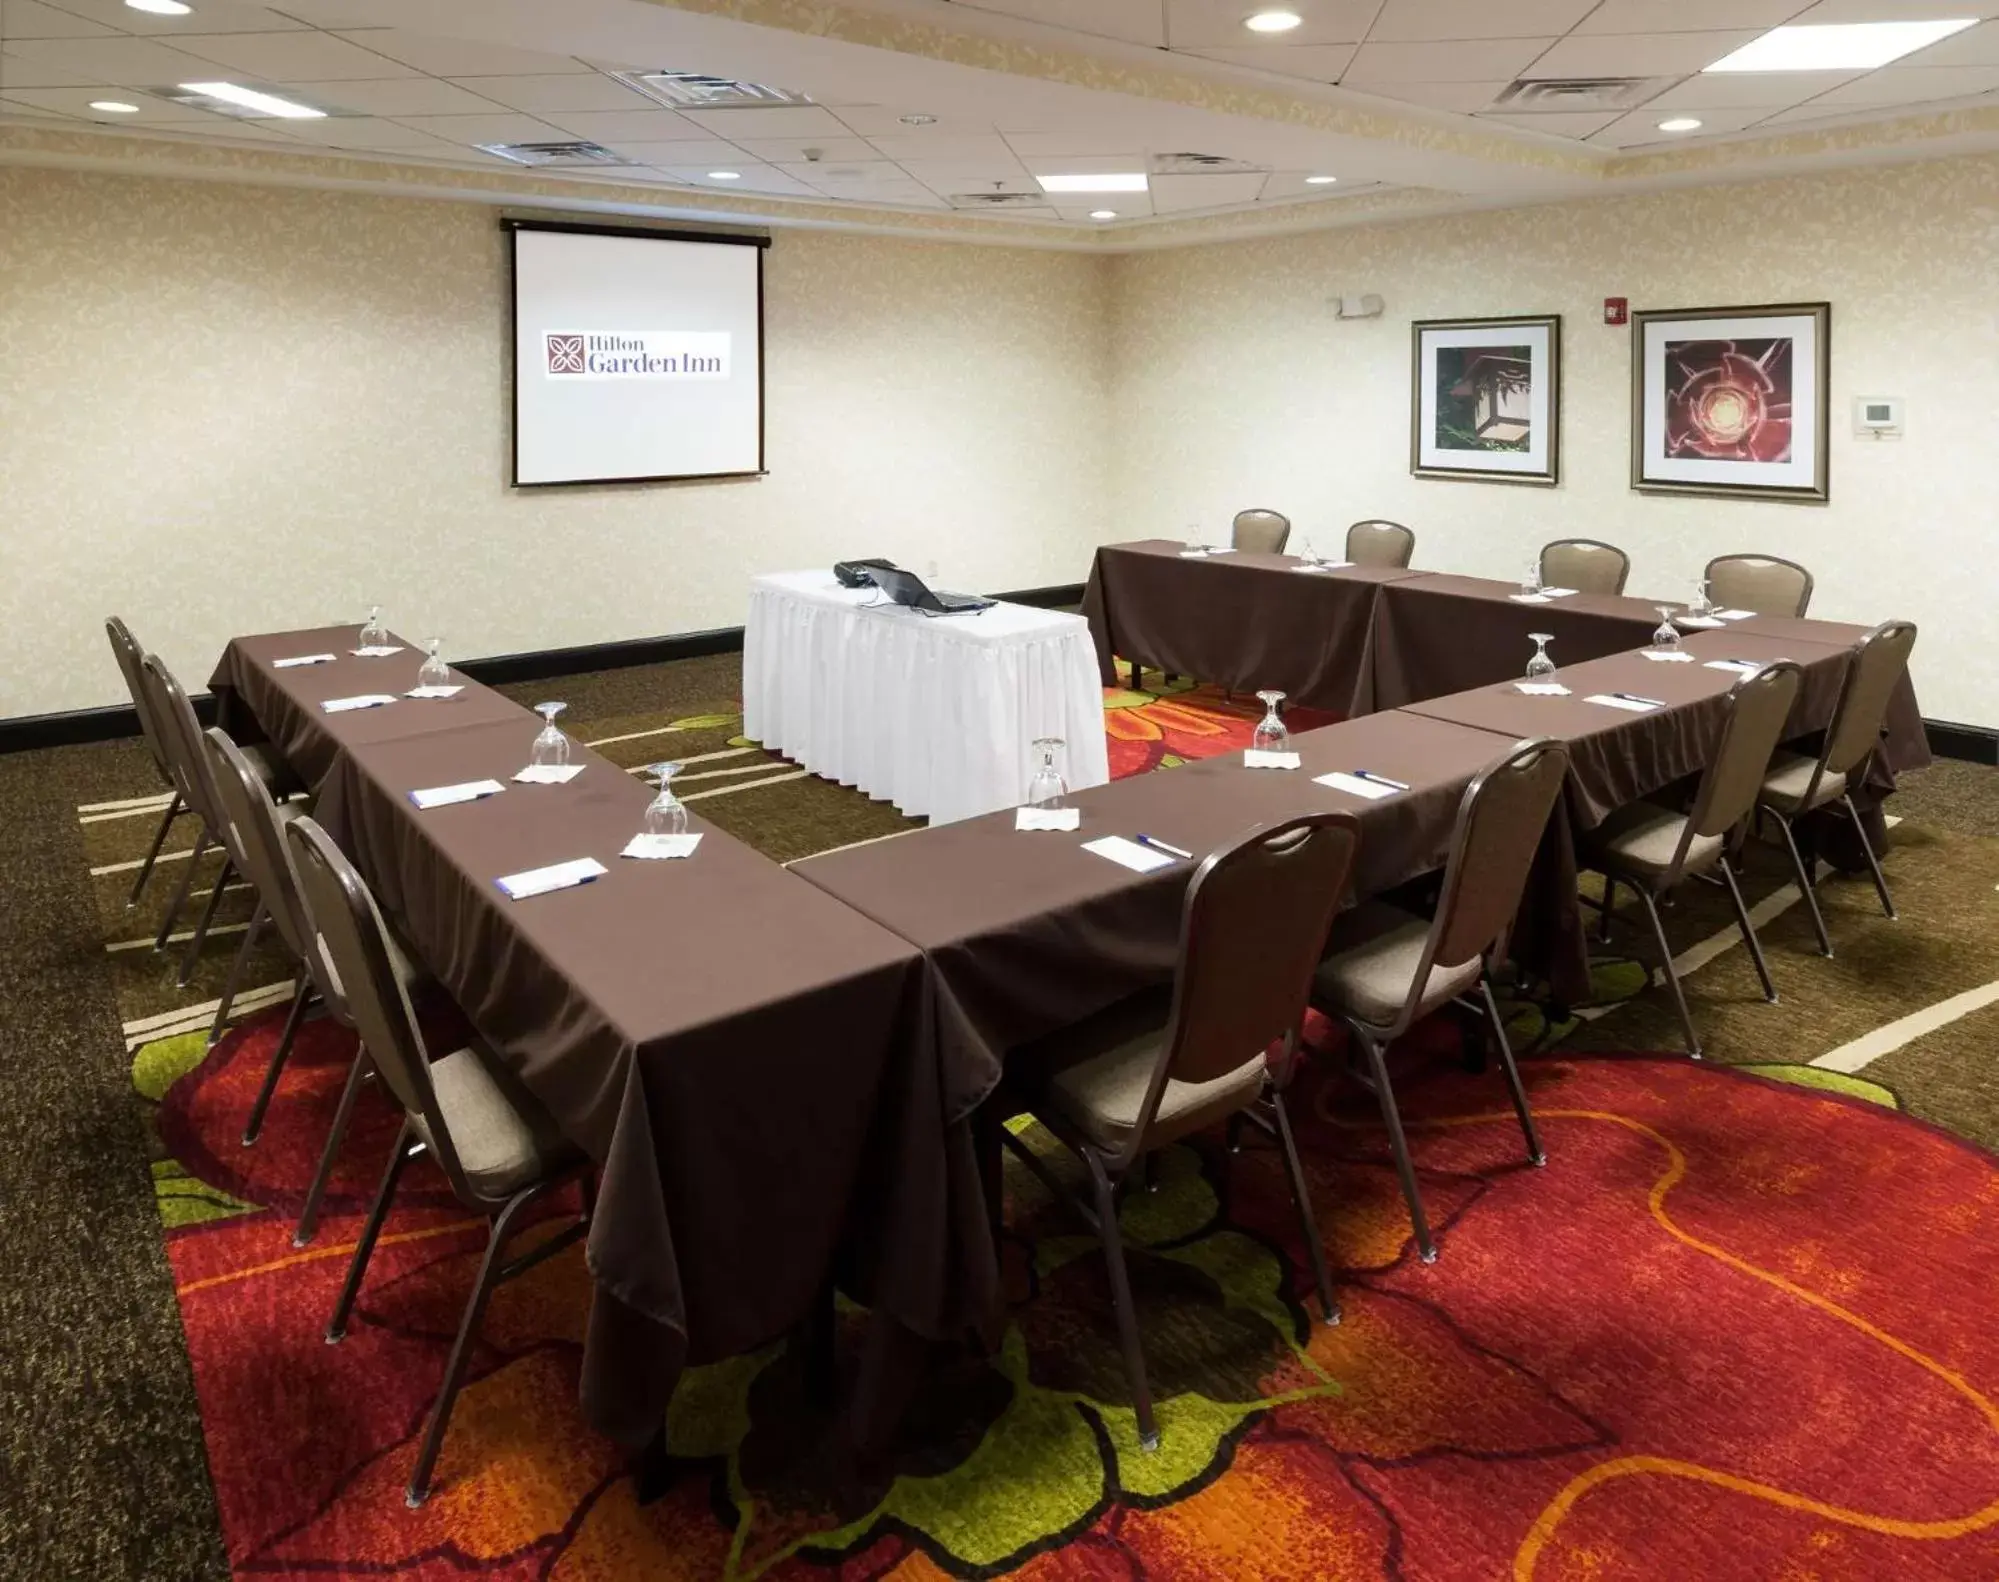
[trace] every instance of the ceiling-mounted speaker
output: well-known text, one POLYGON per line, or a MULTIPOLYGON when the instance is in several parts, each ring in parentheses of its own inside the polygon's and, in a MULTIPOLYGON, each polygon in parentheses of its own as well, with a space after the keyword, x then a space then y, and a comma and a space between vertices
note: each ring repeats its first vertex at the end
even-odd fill
POLYGON ((1375 293, 1355 296, 1341 296, 1334 299, 1337 315, 1340 319, 1363 319, 1380 317, 1385 311, 1384 299, 1375 293))

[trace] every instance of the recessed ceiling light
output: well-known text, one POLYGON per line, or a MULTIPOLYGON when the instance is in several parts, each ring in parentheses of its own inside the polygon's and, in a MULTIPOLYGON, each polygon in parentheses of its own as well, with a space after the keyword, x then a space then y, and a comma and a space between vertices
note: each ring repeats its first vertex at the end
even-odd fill
POLYGON ((1108 221, 1118 218, 1118 212, 1110 209, 1099 209, 1090 212, 1090 219, 1097 221, 1108 221))
POLYGON ((188 15, 193 7, 180 0, 124 0, 127 7, 136 10, 153 14, 172 16, 188 15))
POLYGON ((1976 17, 1944 20, 1884 22, 1777 27, 1705 68, 1706 72, 1766 72, 1860 70, 1874 69, 1976 24, 1976 17))
POLYGON ((1704 124, 1699 118, 1683 116, 1666 119, 1658 123, 1658 130, 1670 133, 1683 133, 1697 130, 1704 124))
POLYGON ((899 116, 899 120, 901 124, 912 126, 926 126, 935 124, 937 120, 936 116, 928 114, 917 113, 899 116))
POLYGON ((89 108, 95 111, 111 114, 131 114, 138 113, 140 107, 126 102, 109 100, 90 101, 89 108))
POLYGON ((1302 25, 1302 17, 1295 12, 1281 9, 1257 11, 1245 19, 1245 27, 1254 32, 1269 34, 1288 32, 1302 25))
POLYGON ((740 180, 741 172, 722 170, 708 172, 707 179, 726 182, 740 180))
POLYGON ((1125 173, 1073 174, 1037 176, 1038 183, 1046 193, 1086 194, 1103 193, 1143 192, 1148 190, 1148 178, 1144 172, 1125 173))
POLYGON ((1305 178, 1306 184, 1317 186, 1336 184, 1338 177, 1330 175, 1312 175, 1305 178))
POLYGON ((184 91, 215 99, 277 118, 294 119, 316 119, 325 117, 325 111, 227 82, 190 82, 178 85, 184 91))

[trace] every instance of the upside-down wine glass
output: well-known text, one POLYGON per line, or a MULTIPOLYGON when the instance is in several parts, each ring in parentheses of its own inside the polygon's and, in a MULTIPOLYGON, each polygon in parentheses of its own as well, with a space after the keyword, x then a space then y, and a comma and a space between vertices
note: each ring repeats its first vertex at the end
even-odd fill
POLYGON ((1557 666, 1547 652, 1547 644, 1553 640, 1553 634, 1533 633, 1528 636, 1536 645, 1536 651, 1526 665, 1526 678, 1531 681, 1542 680, 1555 673, 1557 666))
POLYGON ((653 776, 658 793, 645 811, 644 832, 648 835, 677 836, 687 834, 688 814, 684 804, 672 791, 672 782, 683 766, 678 762, 661 762, 648 766, 647 772, 653 776))
POLYGON ((1286 752, 1290 746, 1290 732, 1281 719, 1280 706, 1286 699, 1285 692, 1274 690, 1261 690, 1255 696, 1265 705, 1266 713, 1253 732, 1252 750, 1264 752, 1286 752))
POLYGON ((1680 635, 1673 621, 1673 611, 1671 606, 1656 606, 1662 618, 1662 623, 1654 632, 1651 645, 1654 650, 1677 653, 1682 645, 1680 635))
POLYGON ((389 633, 382 618, 380 605, 371 605, 367 622, 363 625, 359 634, 358 646, 364 648, 389 646, 389 633))
POLYGON ((556 718, 568 706, 563 702, 544 702, 534 705, 534 711, 544 719, 544 729, 535 737, 532 747, 531 763, 535 768, 566 767, 570 754, 570 739, 555 725, 556 718))
POLYGON ((1063 772, 1062 759, 1066 744, 1064 738, 1047 737, 1037 739, 1032 743, 1033 769, 1028 788, 1027 805, 1053 811, 1067 807, 1068 788, 1063 772))
POLYGON ((450 686, 450 668, 440 656, 442 638, 432 637, 426 641, 427 656, 420 668, 417 677, 419 687, 438 688, 450 686))

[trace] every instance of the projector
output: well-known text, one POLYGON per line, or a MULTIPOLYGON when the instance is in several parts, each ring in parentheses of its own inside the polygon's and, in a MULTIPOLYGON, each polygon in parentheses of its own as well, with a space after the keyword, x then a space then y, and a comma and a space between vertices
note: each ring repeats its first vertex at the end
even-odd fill
POLYGON ((852 590, 872 586, 873 582, 870 574, 873 568, 898 569, 893 562, 884 558, 870 558, 839 562, 834 565, 833 573, 840 584, 852 590))

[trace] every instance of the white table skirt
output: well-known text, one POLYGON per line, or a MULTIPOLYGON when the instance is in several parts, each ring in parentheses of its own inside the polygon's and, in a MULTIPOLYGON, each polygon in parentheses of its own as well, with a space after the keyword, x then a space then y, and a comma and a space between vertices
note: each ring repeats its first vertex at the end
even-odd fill
POLYGON ((1066 779, 1076 791, 1109 781, 1101 683, 1092 639, 1082 616, 1000 603, 981 613, 932 617, 888 603, 877 589, 843 589, 829 571, 772 574, 754 579, 744 642, 744 734, 819 774, 891 802, 903 813, 945 823, 1017 805, 1026 798, 1032 740, 1053 735, 1065 740, 1066 779))

